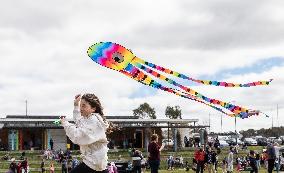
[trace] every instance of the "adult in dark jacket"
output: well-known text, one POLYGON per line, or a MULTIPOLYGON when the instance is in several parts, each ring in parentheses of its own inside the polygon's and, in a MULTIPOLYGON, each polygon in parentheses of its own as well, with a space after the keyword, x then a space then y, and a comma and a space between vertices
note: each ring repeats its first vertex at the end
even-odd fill
POLYGON ((267 154, 268 168, 268 173, 272 173, 273 171, 274 166, 276 158, 276 155, 275 148, 270 142, 267 146, 267 152, 266 150, 267 154))
POLYGON ((164 144, 161 146, 158 145, 158 136, 157 134, 153 134, 151 137, 151 141, 148 146, 149 157, 148 159, 151 170, 151 173, 158 173, 158 171, 160 163, 160 153, 162 149, 163 151, 164 145, 164 144))
POLYGON ((250 151, 249 160, 249 165, 251 166, 252 170, 251 169, 250 173, 258 173, 257 160, 255 154, 256 153, 252 150, 250 151))

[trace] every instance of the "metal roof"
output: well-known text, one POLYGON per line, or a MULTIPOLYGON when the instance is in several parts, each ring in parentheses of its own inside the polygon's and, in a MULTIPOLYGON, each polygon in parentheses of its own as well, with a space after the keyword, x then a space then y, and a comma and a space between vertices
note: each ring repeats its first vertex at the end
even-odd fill
MULTIPOLYGON (((208 127, 206 126, 195 126, 195 123, 198 122, 198 119, 122 119, 116 118, 118 119, 107 119, 107 120, 120 127, 153 127, 170 128, 174 127, 183 128, 187 128, 208 127)), ((3 128, 29 128, 33 127, 38 128, 38 127, 51 128, 62 128, 62 127, 53 123, 56 120, 58 120, 59 116, 43 116, 45 117, 35 118, 39 116, 36 116, 31 118, 31 116, 27 117, 25 116, 7 116, 7 118, 0 118, 0 124, 4 124, 3 128)), ((68 121, 74 122, 73 119, 69 119, 67 118, 68 121)))

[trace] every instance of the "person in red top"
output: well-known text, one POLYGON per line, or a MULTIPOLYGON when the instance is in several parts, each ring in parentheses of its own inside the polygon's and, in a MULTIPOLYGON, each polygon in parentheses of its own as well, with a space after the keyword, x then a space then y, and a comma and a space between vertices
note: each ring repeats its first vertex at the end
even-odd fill
POLYGON ((151 173, 158 173, 158 171, 160 163, 160 151, 163 150, 164 146, 164 144, 161 146, 158 145, 158 136, 157 134, 153 134, 151 137, 151 141, 148 146, 149 157, 148 159, 151 170, 151 173))
POLYGON ((203 147, 200 147, 199 149, 198 147, 194 154, 194 158, 195 158, 197 164, 196 173, 200 173, 199 172, 203 173, 204 169, 205 159, 205 150, 204 152, 203 147))

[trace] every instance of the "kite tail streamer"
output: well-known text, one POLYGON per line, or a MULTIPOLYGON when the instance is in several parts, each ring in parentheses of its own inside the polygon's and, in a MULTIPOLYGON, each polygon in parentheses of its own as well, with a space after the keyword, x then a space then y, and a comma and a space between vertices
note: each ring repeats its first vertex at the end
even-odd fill
MULTIPOLYGON (((189 93, 183 92, 179 90, 163 86, 163 85, 152 79, 149 80, 149 77, 142 78, 137 75, 133 75, 125 71, 120 71, 124 74, 145 85, 150 86, 154 88, 160 89, 167 92, 172 93, 178 96, 192 100, 196 101, 197 102, 201 103, 210 107, 218 111, 231 117, 238 116, 239 118, 239 116, 235 114, 231 114, 227 113, 220 108, 217 107, 211 104, 200 100, 194 96, 190 95, 189 93)), ((137 70, 136 73, 139 73, 139 70, 137 70)))
POLYGON ((124 74, 128 72, 130 73, 125 75, 127 75, 128 76, 147 85, 163 90, 174 93, 173 92, 173 90, 169 90, 169 88, 162 88, 160 84, 154 80, 148 75, 144 74, 143 72, 138 69, 139 68, 157 78, 161 80, 165 81, 170 84, 178 87, 185 91, 184 93, 191 96, 191 97, 196 98, 199 100, 202 100, 211 104, 217 105, 222 107, 234 113, 234 115, 238 115, 243 118, 249 117, 248 116, 248 109, 237 106, 230 103, 223 102, 215 99, 208 98, 201 94, 187 87, 183 86, 180 84, 158 73, 153 70, 146 67, 140 64, 135 64, 138 66, 136 67, 131 64, 129 64, 125 69, 127 72, 123 72, 124 74))
MULTIPOLYGON (((175 86, 180 88, 185 91, 185 92, 206 102, 223 107, 226 109, 227 109, 237 115, 239 114, 242 116, 248 116, 247 114, 249 110, 245 108, 243 108, 239 106, 234 105, 230 103, 225 102, 215 99, 209 98, 199 93, 194 90, 180 84, 171 79, 166 77, 167 76, 162 75, 151 69, 145 66, 138 63, 135 63, 135 66, 140 69, 150 74, 155 77, 168 83, 175 86)), ((134 75, 138 74, 140 74, 140 76, 142 76, 146 75, 133 67, 130 68, 136 72, 132 74, 134 75)))
POLYGON ((192 78, 185 75, 157 65, 143 60, 137 57, 135 57, 132 61, 133 65, 140 64, 142 64, 157 70, 174 76, 180 78, 192 81, 196 83, 202 84, 205 85, 221 86, 226 87, 249 87, 261 85, 269 85, 272 81, 273 79, 268 80, 270 81, 259 81, 247 83, 242 84, 240 83, 233 83, 220 81, 202 80, 192 78))

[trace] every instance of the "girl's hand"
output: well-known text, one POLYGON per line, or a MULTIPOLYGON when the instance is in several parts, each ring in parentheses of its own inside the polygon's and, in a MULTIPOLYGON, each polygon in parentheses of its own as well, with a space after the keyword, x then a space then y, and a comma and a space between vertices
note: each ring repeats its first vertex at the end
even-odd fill
POLYGON ((164 149, 165 145, 165 143, 162 143, 161 147, 160 147, 159 151, 162 151, 164 149))
POLYGON ((75 96, 74 105, 75 106, 79 106, 79 103, 81 98, 81 94, 79 94, 75 96))
POLYGON ((65 120, 65 116, 61 116, 60 119, 61 124, 63 124, 63 123, 65 120))

